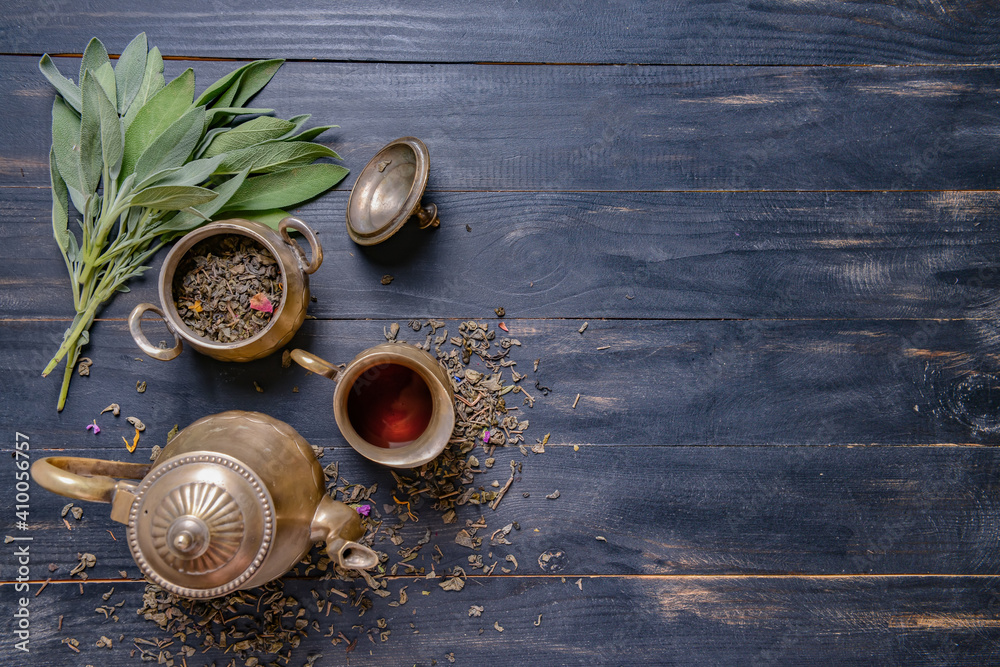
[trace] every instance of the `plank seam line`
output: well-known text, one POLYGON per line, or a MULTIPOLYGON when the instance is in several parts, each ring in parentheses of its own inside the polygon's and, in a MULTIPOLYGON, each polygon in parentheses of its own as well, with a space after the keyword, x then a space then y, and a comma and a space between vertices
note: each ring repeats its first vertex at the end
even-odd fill
MULTIPOLYGON (((992 189, 949 188, 943 189, 767 189, 641 189, 637 190, 611 189, 549 189, 545 190, 525 189, 488 189, 440 189, 428 190, 428 195, 441 194, 514 194, 520 193, 531 194, 894 194, 925 193, 930 194, 953 193, 1000 193, 1000 188, 992 189)), ((0 184, 0 188, 41 189, 51 190, 51 186, 42 184, 30 185, 0 184)), ((348 195, 350 190, 340 189, 329 192, 327 196, 340 194, 348 195)))
MULTIPOLYGON (((916 317, 908 318, 840 317, 793 317, 789 318, 771 317, 756 318, 752 317, 682 318, 660 317, 611 317, 596 315, 582 316, 505 318, 504 322, 549 322, 568 321, 575 322, 584 320, 598 322, 657 322, 680 323, 721 322, 759 322, 782 323, 843 322, 857 323, 870 322, 876 323, 885 322, 991 322, 996 320, 988 316, 953 318, 916 317)), ((306 321, 329 322, 369 322, 376 323, 434 317, 441 320, 460 322, 472 319, 481 319, 479 315, 440 317, 424 315, 401 315, 397 317, 367 318, 335 317, 317 317, 306 321)), ((23 318, 0 318, 0 324, 25 323, 46 323, 71 322, 74 318, 64 317, 27 317, 23 318)), ((116 317, 112 318, 95 318, 94 322, 120 323, 127 322, 127 317, 116 317)), ((143 318, 143 322, 158 322, 159 318, 143 318)))
MULTIPOLYGON (((841 449, 845 450, 866 449, 975 449, 994 450, 997 446, 986 443, 847 443, 828 443, 814 444, 792 443, 752 443, 730 444, 666 443, 609 443, 565 442, 563 443, 546 443, 547 447, 567 450, 575 446, 586 448, 646 449, 653 448, 666 450, 671 449, 682 449, 713 450, 736 449, 773 450, 777 449, 798 450, 841 449)), ((121 447, 96 446, 85 448, 90 452, 108 453, 113 456, 120 453, 121 447)), ((77 447, 60 447, 49 446, 37 448, 37 451, 57 453, 78 452, 77 447)), ((325 445, 325 448, 337 452, 348 452, 352 449, 346 445, 325 445)), ((13 453, 13 449, 0 446, 0 454, 13 453)))
MULTIPOLYGON (((886 69, 921 68, 990 68, 1000 66, 1000 61, 981 63, 965 62, 879 63, 755 63, 721 62, 709 63, 631 62, 602 61, 594 62, 562 61, 419 60, 410 60, 327 58, 312 58, 298 57, 283 59, 289 63, 362 64, 412 65, 417 66, 440 65, 471 66, 580 67, 651 67, 674 68, 720 68, 725 67, 748 68, 882 68, 886 69)), ((190 56, 171 54, 162 54, 163 60, 206 62, 247 62, 268 57, 240 56, 190 56)), ((0 56, 39 58, 45 53, 31 52, 0 52, 0 56)), ((83 58, 81 53, 48 53, 52 58, 83 58)), ((110 58, 117 59, 120 54, 109 54, 110 58)))
MULTIPOLYGON (((994 580, 1000 578, 997 574, 898 573, 820 574, 743 574, 735 573, 713 574, 645 574, 636 573, 618 574, 590 574, 561 572, 556 574, 534 574, 468 575, 468 579, 482 580, 547 579, 567 579, 574 578, 593 579, 672 580, 820 580, 897 579, 945 579, 970 578, 994 580)), ((87 580, 69 579, 39 579, 19 583, 37 584, 41 585, 48 581, 50 585, 102 584, 115 583, 146 583, 146 579, 96 578, 88 578, 87 580)), ((385 579, 402 580, 424 580, 426 578, 412 575, 385 575, 385 579)), ((314 578, 289 576, 282 579, 297 581, 318 581, 314 578)), ((16 584, 16 580, 0 582, 0 587, 16 584)), ((431 581, 439 581, 442 577, 431 581)))

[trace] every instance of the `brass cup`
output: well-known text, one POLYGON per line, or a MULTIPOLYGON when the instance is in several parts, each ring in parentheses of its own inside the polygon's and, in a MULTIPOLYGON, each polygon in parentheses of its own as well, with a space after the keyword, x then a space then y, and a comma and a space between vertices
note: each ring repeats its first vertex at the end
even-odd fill
POLYGON ((387 144, 369 161, 358 177, 349 197, 346 214, 347 230, 352 240, 359 245, 369 246, 383 242, 397 232, 411 217, 416 216, 421 229, 439 226, 437 207, 432 203, 422 207, 421 202, 428 180, 430 158, 426 145, 416 137, 404 137, 387 144))
POLYGON ((395 468, 412 468, 430 462, 445 449, 453 432, 456 416, 454 405, 454 396, 448 376, 434 358, 426 352, 411 346, 392 343, 383 343, 362 352, 342 369, 304 350, 296 349, 291 352, 292 359, 305 369, 333 380, 337 383, 333 398, 334 419, 344 437, 357 452, 371 461, 395 468), (398 364, 415 371, 426 384, 430 391, 432 404, 430 421, 422 434, 411 444, 397 448, 383 448, 366 441, 355 429, 348 415, 348 399, 357 382, 372 382, 379 368, 388 364, 398 364))
POLYGON ((246 362, 268 356, 288 343, 304 321, 309 301, 308 275, 316 271, 323 262, 322 247, 314 232, 302 221, 291 216, 281 220, 278 232, 263 224, 243 219, 232 219, 215 222, 187 234, 177 242, 167 255, 159 276, 159 296, 162 307, 149 303, 138 304, 133 310, 128 319, 130 332, 137 345, 151 358, 167 361, 181 354, 184 340, 196 351, 222 361, 246 362), (174 302, 173 289, 174 275, 183 257, 195 244, 212 236, 235 234, 250 237, 269 251, 277 261, 284 287, 283 295, 266 328, 246 340, 230 343, 219 343, 199 335, 184 325, 174 302), (141 330, 141 317, 147 310, 158 314, 174 337, 175 344, 172 348, 162 349, 150 343, 141 330), (299 230, 307 240, 311 251, 311 260, 307 260, 304 251, 289 235, 288 229, 299 230))

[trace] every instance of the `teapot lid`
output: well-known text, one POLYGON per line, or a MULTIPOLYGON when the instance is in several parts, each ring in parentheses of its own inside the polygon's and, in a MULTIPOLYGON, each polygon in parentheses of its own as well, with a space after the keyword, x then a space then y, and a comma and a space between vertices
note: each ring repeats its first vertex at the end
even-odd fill
POLYGON ((172 459, 154 468, 137 487, 129 515, 127 527, 128 542, 132 555, 146 577, 161 587, 173 593, 189 598, 211 598, 224 595, 243 586, 260 567, 271 545, 274 532, 274 508, 269 492, 254 472, 232 457, 210 452, 192 452, 172 459))

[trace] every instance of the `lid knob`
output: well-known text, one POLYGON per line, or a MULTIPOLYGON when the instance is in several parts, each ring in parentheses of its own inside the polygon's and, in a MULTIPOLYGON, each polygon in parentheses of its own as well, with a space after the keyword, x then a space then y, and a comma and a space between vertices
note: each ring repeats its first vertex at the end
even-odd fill
POLYGON ((196 517, 186 516, 175 521, 168 532, 168 545, 173 553, 180 557, 189 559, 198 557, 208 548, 210 535, 208 527, 203 521, 196 517))

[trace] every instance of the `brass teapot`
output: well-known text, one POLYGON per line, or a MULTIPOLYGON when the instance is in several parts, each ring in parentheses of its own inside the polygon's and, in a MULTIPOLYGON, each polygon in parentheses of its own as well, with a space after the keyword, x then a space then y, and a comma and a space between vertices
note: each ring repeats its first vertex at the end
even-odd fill
POLYGON ((49 491, 75 499, 111 503, 111 518, 126 525, 127 540, 133 557, 146 578, 169 591, 188 598, 215 598, 236 590, 257 587, 284 574, 303 558, 315 541, 325 540, 330 558, 342 567, 365 570, 378 564, 378 557, 371 549, 356 542, 365 533, 357 511, 325 494, 324 474, 309 444, 291 426, 258 412, 231 411, 201 418, 176 435, 152 465, 69 457, 51 457, 35 461, 30 472, 37 483, 49 491))

